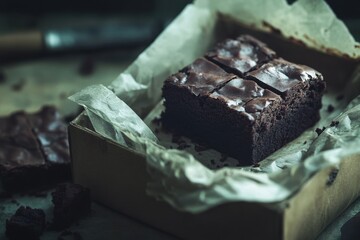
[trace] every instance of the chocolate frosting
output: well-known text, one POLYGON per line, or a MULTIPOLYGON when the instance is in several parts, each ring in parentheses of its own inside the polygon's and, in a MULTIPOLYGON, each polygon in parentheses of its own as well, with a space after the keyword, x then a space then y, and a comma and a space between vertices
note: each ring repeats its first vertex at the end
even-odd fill
POLYGON ((28 123, 26 114, 23 112, 18 112, 11 115, 7 118, 0 118, 0 167, 2 170, 6 170, 25 165, 30 166, 39 165, 44 164, 44 160, 37 140, 33 133, 31 128, 28 123))
POLYGON ((272 59, 276 56, 276 53, 270 49, 263 43, 252 37, 247 35, 243 35, 235 39, 227 39, 223 42, 219 43, 215 48, 205 56, 210 59, 234 70, 239 74, 243 76, 247 72, 257 66, 258 64, 266 62, 272 59))
POLYGON ((282 94, 294 87, 298 84, 304 83, 312 79, 317 79, 322 80, 323 78, 321 74, 315 70, 307 66, 303 65, 299 65, 286 61, 282 59, 276 59, 262 66, 258 69, 248 73, 247 76, 255 80, 261 85, 266 88, 268 88, 279 94, 282 94))
POLYGON ((266 89, 264 89, 259 86, 254 81, 241 79, 242 78, 237 78, 230 81, 221 88, 210 95, 211 98, 218 99, 226 103, 228 107, 240 112, 243 112, 250 120, 254 120, 255 115, 261 112, 267 107, 274 101, 280 101, 282 97, 266 89))
POLYGON ((49 162, 56 163, 64 163, 69 162, 70 157, 69 150, 67 135, 67 126, 62 120, 58 111, 53 107, 46 106, 42 108, 39 112, 29 117, 33 130, 36 134, 39 141, 42 147, 44 155, 49 162))
POLYGON ((226 72, 215 64, 209 61, 204 58, 200 58, 195 60, 192 64, 185 68, 177 74, 173 75, 167 79, 168 82, 187 88, 195 95, 209 95, 212 91, 228 81, 236 77, 235 75, 226 72))

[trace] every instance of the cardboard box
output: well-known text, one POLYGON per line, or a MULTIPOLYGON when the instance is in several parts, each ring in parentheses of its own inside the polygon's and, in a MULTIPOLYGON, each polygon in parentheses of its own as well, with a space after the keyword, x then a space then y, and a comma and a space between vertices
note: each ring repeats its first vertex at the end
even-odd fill
MULTIPOLYGON (((149 178, 146 168, 146 161, 145 156, 105 138, 96 133, 92 128, 86 116, 82 114, 71 123, 69 130, 74 181, 91 189, 94 200, 164 231, 184 239, 313 239, 336 217, 360 195, 360 185, 355 183, 360 182, 360 156, 355 155, 343 160, 339 167, 339 171, 333 168, 324 169, 313 176, 304 184, 302 188, 289 199, 278 203, 266 204, 247 202, 236 202, 223 204, 199 214, 194 214, 178 211, 166 203, 157 200, 146 195, 146 185, 149 178)), ((224 17, 219 17, 217 32, 218 40, 241 33, 249 33, 263 40, 284 58, 298 63, 304 63, 313 67, 322 72, 329 85, 334 89, 342 89, 358 63, 344 57, 319 52, 305 47, 298 43, 284 39, 274 32, 270 33, 259 32, 240 25, 224 17)))

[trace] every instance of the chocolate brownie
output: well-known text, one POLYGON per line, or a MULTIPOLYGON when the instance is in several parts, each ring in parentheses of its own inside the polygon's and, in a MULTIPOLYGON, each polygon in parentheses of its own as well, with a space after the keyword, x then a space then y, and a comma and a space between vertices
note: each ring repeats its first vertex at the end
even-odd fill
POLYGON ((301 134, 306 129, 312 126, 319 118, 319 110, 321 106, 321 98, 326 85, 320 73, 309 67, 292 63, 276 57, 275 53, 257 40, 248 36, 242 36, 229 45, 230 39, 216 47, 216 55, 213 51, 205 55, 213 60, 210 62, 201 58, 179 72, 169 77, 165 82, 163 88, 163 96, 165 100, 165 111, 161 117, 165 126, 182 130, 184 134, 199 140, 220 151, 238 159, 241 164, 253 164, 261 160, 301 134), (214 66, 216 62, 218 66, 214 66))
POLYGON ((37 113, 33 114, 27 114, 23 112, 18 112, 4 118, 0 118, 0 174, 3 186, 5 190, 12 191, 22 190, 31 187, 64 180, 70 178, 70 158, 66 125, 61 119, 55 108, 46 106, 37 113))
POLYGON ((91 203, 90 190, 78 184, 66 183, 64 184, 59 184, 56 189, 52 194, 52 201, 54 205, 54 212, 53 227, 57 229, 62 229, 68 227, 75 221, 91 212, 91 203))
POLYGON ((33 209, 29 207, 25 207, 21 206, 11 218, 6 220, 6 233, 7 237, 11 240, 20 240, 27 239, 32 240, 39 239, 43 232, 45 228, 45 214, 43 210, 39 209, 33 209))

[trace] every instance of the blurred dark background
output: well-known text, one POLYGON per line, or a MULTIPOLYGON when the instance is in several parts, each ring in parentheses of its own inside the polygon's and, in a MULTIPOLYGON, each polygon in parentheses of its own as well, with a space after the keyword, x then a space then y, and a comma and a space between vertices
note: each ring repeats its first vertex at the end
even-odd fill
MULTIPOLYGON (((76 19, 79 21, 86 21, 83 19, 116 18, 147 18, 164 20, 173 18, 182 10, 184 6, 193 1, 189 0, 133 0, 129 1, 123 0, 90 0, 88 1, 80 0, 0 0, 0 33, 41 26, 56 25, 60 22, 65 22, 76 19)), ((358 6, 359 0, 327 0, 327 1, 339 18, 342 18, 359 40, 359 23, 360 15, 358 6)), ((288 0, 289 3, 295 0, 288 0)))

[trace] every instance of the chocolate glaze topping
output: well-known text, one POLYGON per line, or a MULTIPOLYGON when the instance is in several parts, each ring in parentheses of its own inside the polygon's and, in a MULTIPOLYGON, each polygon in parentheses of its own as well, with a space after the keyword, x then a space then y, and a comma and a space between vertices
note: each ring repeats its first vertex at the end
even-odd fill
POLYGON ((262 66, 258 69, 248 73, 246 76, 256 81, 260 85, 265 88, 270 89, 279 94, 282 94, 294 87, 298 84, 303 83, 315 78, 323 80, 322 75, 313 69, 304 65, 300 65, 288 62, 282 59, 276 59, 262 66))
POLYGON ((203 58, 199 58, 191 64, 178 73, 168 78, 167 81, 180 86, 188 88, 193 94, 198 95, 207 95, 220 86, 230 80, 236 77, 236 76, 228 73, 213 63, 203 58))
POLYGON ((276 56, 275 52, 268 48, 265 44, 250 36, 246 35, 242 35, 236 39, 227 39, 223 42, 219 43, 215 48, 206 55, 206 57, 215 62, 229 68, 234 71, 241 76, 255 67, 259 64, 269 61, 276 56))
POLYGON ((31 127, 28 123, 26 115, 24 112, 17 112, 9 117, 0 119, 0 170, 8 170, 20 166, 24 165, 31 166, 37 165, 44 164, 44 160, 37 140, 32 131, 31 127))
POLYGON ((253 120, 256 114, 262 111, 274 101, 280 101, 282 97, 266 89, 264 89, 259 86, 254 81, 241 79, 242 78, 237 78, 232 80, 227 83, 221 88, 210 95, 211 98, 217 99, 222 101, 226 103, 228 107, 240 112, 244 112, 244 114, 248 115, 249 119, 253 120))
POLYGON ((61 120, 58 112, 52 107, 44 107, 41 111, 32 115, 29 115, 23 112, 15 113, 8 117, 0 119, 0 171, 10 170, 19 167, 38 166, 45 165, 49 163, 69 163, 70 159, 66 125, 61 120))
POLYGON ((67 138, 67 126, 62 120, 59 113, 52 107, 43 107, 41 111, 29 117, 33 130, 36 134, 39 141, 42 147, 44 155, 49 162, 56 163, 64 163, 68 162, 70 158, 69 153, 69 146, 67 138))

